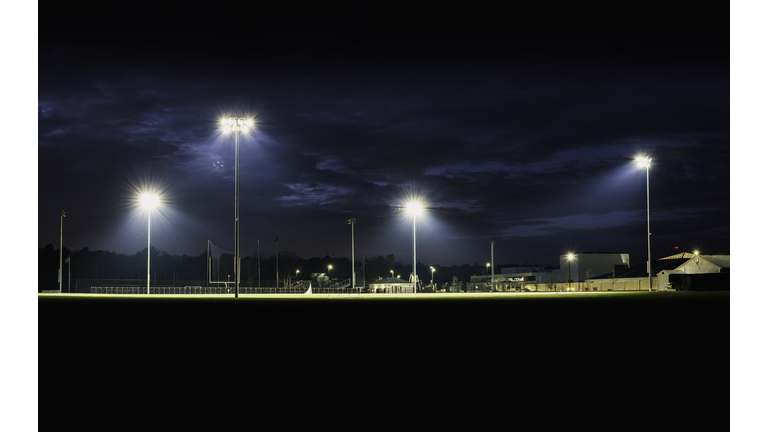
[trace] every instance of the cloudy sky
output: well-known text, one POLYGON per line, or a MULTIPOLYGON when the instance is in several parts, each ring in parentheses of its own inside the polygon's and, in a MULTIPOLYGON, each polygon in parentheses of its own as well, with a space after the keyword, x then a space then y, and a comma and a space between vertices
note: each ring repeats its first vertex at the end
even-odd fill
POLYGON ((351 256, 350 218, 355 218, 355 257, 394 254, 399 261, 411 262, 413 222, 399 207, 416 196, 428 209, 417 223, 417 256, 422 263, 446 265, 490 262, 490 243, 494 241, 495 263, 558 264, 558 255, 571 251, 629 253, 632 265, 646 261, 646 173, 632 163, 639 153, 654 158, 650 173, 650 213, 653 258, 699 249, 706 253, 730 253, 730 77, 728 13, 684 12, 570 21, 568 9, 549 19, 532 22, 523 14, 511 16, 492 10, 431 13, 395 11, 388 3, 373 3, 363 9, 323 5, 300 11, 255 8, 252 16, 211 17, 214 25, 180 15, 167 26, 169 16, 143 17, 126 12, 132 25, 78 17, 78 10, 40 10, 37 81, 37 247, 59 243, 60 211, 65 210, 64 246, 133 254, 147 246, 147 213, 136 206, 135 194, 148 187, 163 191, 163 206, 152 215, 152 245, 171 254, 204 254, 208 242, 234 250, 235 137, 219 128, 220 118, 236 114, 254 119, 256 128, 239 139, 240 219, 241 255, 274 253, 276 236, 281 250, 291 250, 306 258, 328 255, 351 256))

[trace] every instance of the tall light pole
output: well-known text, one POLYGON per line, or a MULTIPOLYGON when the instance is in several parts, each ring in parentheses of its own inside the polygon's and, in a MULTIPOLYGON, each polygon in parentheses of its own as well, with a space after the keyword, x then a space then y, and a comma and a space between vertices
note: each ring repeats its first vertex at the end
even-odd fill
POLYGON ((495 292, 494 279, 495 274, 494 255, 494 243, 495 242, 491 241, 491 277, 492 275, 491 282, 491 290, 495 292))
POLYGON ((58 277, 59 283, 59 292, 61 295, 62 289, 62 284, 63 274, 62 269, 63 265, 62 261, 63 257, 63 219, 66 215, 65 211, 62 210, 60 214, 61 225, 60 232, 60 264, 58 277))
POLYGON ((279 268, 278 264, 279 260, 278 246, 278 237, 274 237, 275 244, 276 250, 276 288, 279 288, 279 268))
POLYGON ((569 282, 568 291, 572 290, 571 289, 571 262, 575 256, 571 253, 570 252, 567 256, 569 268, 568 273, 568 284, 569 282))
POLYGON ((416 257, 416 224, 417 218, 423 211, 423 207, 421 203, 415 201, 411 201, 407 206, 408 211, 413 217, 413 273, 414 293, 416 293, 417 285, 417 277, 416 266, 417 262, 416 257))
POLYGON ((239 166, 239 136, 240 132, 247 132, 250 127, 250 121, 242 117, 231 117, 221 120, 224 131, 235 131, 235 143, 235 259, 234 268, 235 298, 238 298, 239 294, 240 266, 239 243, 239 174, 238 170, 239 166))
POLYGON ((347 223, 351 225, 352 245, 352 291, 354 290, 355 286, 355 270, 354 249, 354 224, 356 223, 356 219, 354 218, 350 218, 347 223))
POLYGON ((140 202, 143 208, 147 209, 148 221, 148 241, 147 274, 147 294, 150 294, 150 271, 151 243, 150 239, 151 215, 152 210, 157 206, 159 202, 159 198, 156 194, 147 192, 142 194, 140 198, 140 202))
POLYGON ((647 236, 648 258, 648 262, 647 266, 649 279, 649 291, 653 290, 652 289, 651 254, 650 237, 651 236, 650 227, 650 215, 649 192, 649 170, 651 165, 652 159, 651 157, 638 156, 636 159, 636 163, 638 168, 646 168, 647 190, 647 236))

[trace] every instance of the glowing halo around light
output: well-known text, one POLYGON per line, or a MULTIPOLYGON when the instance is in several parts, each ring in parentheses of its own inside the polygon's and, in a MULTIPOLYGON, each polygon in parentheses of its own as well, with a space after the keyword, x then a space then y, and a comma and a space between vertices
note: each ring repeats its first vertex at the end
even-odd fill
POLYGON ((635 159, 636 164, 638 168, 650 168, 652 160, 652 158, 651 157, 641 156, 637 156, 635 159))

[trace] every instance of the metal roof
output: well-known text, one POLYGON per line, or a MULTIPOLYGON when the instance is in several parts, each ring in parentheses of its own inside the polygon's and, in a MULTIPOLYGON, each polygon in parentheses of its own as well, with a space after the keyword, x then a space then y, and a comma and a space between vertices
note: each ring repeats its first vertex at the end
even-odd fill
POLYGON ((722 268, 730 268, 730 255, 701 255, 700 258, 704 259, 722 268))
MULTIPOLYGON (((612 277, 619 278, 639 278, 648 277, 647 265, 645 263, 626 269, 616 269, 615 276, 611 273, 604 274, 591 278, 594 279, 611 279, 612 277)), ((686 258, 673 259, 667 258, 652 261, 652 272, 655 277, 661 270, 673 270, 690 260, 686 258)))

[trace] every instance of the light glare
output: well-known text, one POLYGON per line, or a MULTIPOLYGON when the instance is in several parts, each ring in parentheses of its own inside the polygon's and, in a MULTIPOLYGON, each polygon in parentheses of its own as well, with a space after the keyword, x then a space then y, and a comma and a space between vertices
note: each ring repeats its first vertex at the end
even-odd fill
POLYGON ((651 164, 652 158, 643 156, 638 156, 635 160, 636 163, 638 168, 649 168, 651 164))
POLYGON ((148 193, 145 193, 141 195, 140 200, 142 207, 147 208, 155 208, 159 202, 157 195, 148 193))

